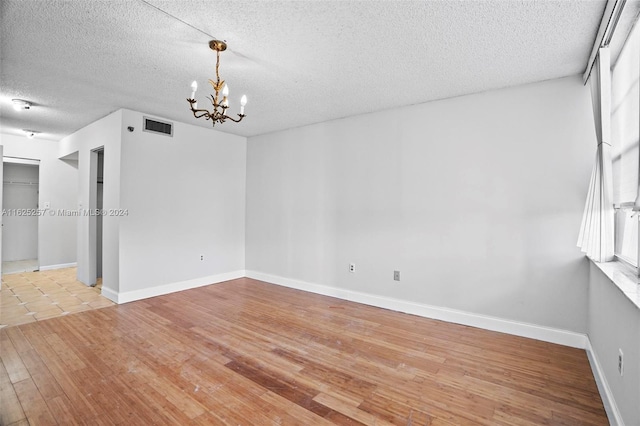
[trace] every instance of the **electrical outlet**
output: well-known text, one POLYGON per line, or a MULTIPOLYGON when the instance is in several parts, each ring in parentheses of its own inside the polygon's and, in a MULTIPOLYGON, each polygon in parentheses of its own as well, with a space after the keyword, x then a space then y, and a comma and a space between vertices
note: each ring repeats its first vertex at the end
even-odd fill
POLYGON ((354 263, 350 263, 349 266, 349 272, 351 273, 355 273, 355 265, 354 263))
POLYGON ((620 376, 623 376, 624 368, 624 355, 622 349, 619 348, 618 361, 618 369, 620 376))
POLYGON ((400 281, 400 271, 394 271, 394 280, 396 281, 400 281))
POLYGON ((204 260, 204 256, 202 253, 200 256, 200 260, 203 261, 204 260))

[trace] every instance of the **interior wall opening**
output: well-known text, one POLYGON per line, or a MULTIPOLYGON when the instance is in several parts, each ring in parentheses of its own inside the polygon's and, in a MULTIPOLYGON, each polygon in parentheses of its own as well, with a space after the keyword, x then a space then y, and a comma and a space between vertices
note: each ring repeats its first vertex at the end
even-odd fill
POLYGON ((2 273, 6 274, 35 271, 39 270, 39 248, 38 239, 40 210, 39 193, 39 164, 37 160, 14 159, 5 157, 3 161, 3 188, 2 195, 3 217, 2 248, 2 273))

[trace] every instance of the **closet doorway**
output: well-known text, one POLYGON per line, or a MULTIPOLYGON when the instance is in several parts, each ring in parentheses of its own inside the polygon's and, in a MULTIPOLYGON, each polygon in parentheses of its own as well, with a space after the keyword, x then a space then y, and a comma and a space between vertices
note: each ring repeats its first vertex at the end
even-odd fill
MULTIPOLYGON (((96 279, 97 285, 101 287, 102 280, 103 240, 103 215, 101 214, 96 216, 96 279)), ((103 208, 103 189, 104 177, 103 179, 104 171, 104 149, 96 150, 97 160, 96 193, 96 209, 101 211, 103 208)))
POLYGON ((3 180, 2 203, 3 210, 2 255, 2 273, 6 274, 39 270, 38 251, 38 227, 40 207, 39 202, 39 161, 17 158, 3 157, 3 180))

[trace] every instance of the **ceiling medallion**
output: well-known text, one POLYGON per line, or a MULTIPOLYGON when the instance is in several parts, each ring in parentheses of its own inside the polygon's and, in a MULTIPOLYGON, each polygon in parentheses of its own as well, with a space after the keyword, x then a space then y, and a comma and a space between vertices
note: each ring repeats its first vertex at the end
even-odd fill
POLYGON ((225 81, 220 79, 219 73, 220 57, 220 52, 226 50, 227 46, 224 41, 216 40, 209 41, 209 47, 216 52, 216 81, 209 79, 209 82, 215 91, 215 95, 209 95, 213 106, 213 110, 202 109, 198 109, 195 94, 197 90, 197 82, 193 81, 191 88, 192 90, 191 97, 187 99, 194 117, 199 118, 203 117, 207 120, 212 120, 213 127, 217 123, 223 123, 228 119, 235 122, 239 122, 245 117, 244 108, 247 102, 247 96, 243 95, 240 102, 240 112, 237 119, 227 115, 227 110, 229 107, 228 97, 229 93, 229 88, 225 81), (220 91, 222 92, 222 99, 218 100, 220 91))

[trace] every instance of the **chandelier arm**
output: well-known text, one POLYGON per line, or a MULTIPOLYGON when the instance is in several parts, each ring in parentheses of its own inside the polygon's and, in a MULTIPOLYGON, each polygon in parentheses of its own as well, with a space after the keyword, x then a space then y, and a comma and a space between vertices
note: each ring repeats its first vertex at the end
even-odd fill
POLYGON ((237 119, 232 118, 234 117, 226 116, 225 114, 225 118, 226 118, 237 123, 238 122, 239 122, 247 115, 241 114, 237 114, 239 118, 237 119))
POLYGON ((213 117, 212 116, 211 114, 208 110, 204 109, 195 109, 194 110, 193 105, 196 101, 193 99, 187 99, 190 105, 190 108, 195 118, 199 118, 204 117, 208 120, 213 117))
POLYGON ((208 111, 204 110, 194 110, 193 113, 195 118, 199 118, 204 117, 208 120, 211 119, 211 115, 208 111), (199 113, 201 114, 198 114, 199 113))

